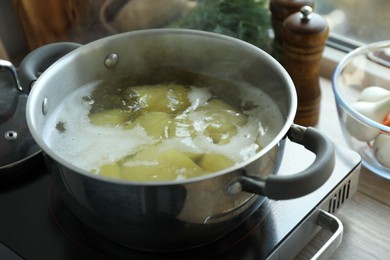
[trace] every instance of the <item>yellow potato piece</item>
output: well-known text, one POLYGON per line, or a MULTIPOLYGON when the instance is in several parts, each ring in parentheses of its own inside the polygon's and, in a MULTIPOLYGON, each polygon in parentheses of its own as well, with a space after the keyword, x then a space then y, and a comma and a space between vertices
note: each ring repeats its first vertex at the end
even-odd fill
POLYGON ((200 170, 199 166, 192 161, 187 155, 174 148, 172 148, 168 150, 163 152, 157 157, 157 161, 165 164, 165 163, 173 166, 179 169, 181 168, 192 169, 198 169, 200 170))
POLYGON ((189 89, 183 86, 174 84, 161 84, 152 86, 154 85, 136 86, 131 88, 137 95, 139 104, 142 109, 146 111, 173 113, 179 111, 183 111, 191 105, 188 99, 188 95, 189 89))
POLYGON ((167 138, 168 136, 168 130, 171 119, 169 114, 162 112, 151 112, 143 114, 136 119, 133 124, 138 124, 144 128, 145 132, 149 135, 159 139, 160 138, 167 138))
POLYGON ((100 125, 117 126, 122 124, 126 122, 127 120, 127 114, 121 110, 119 109, 113 109, 111 110, 107 110, 100 112, 94 113, 89 115, 90 123, 96 125, 100 125))
POLYGON ((169 126, 168 133, 168 134, 170 138, 176 137, 183 138, 189 137, 193 137, 195 136, 195 132, 193 124, 193 122, 187 118, 183 116, 179 116, 179 117, 174 118, 169 126))
POLYGON ((192 152, 184 152, 185 155, 189 157, 192 161, 196 163, 202 158, 203 154, 192 152))
POLYGON ((220 154, 210 153, 209 154, 205 154, 200 161, 199 164, 205 171, 209 172, 209 173, 218 171, 232 166, 235 164, 234 161, 225 156, 220 154))
POLYGON ((208 136, 213 140, 213 143, 222 145, 228 143, 231 139, 231 138, 237 134, 237 129, 234 125, 228 124, 211 124, 206 127, 205 131, 208 136))
POLYGON ((247 122, 247 116, 233 108, 233 107, 220 100, 212 99, 205 105, 197 109, 198 112, 205 112, 205 118, 204 120, 207 125, 203 134, 211 138, 215 144, 225 144, 229 142, 233 136, 237 135, 237 127, 244 126, 247 122))
POLYGON ((221 100, 217 99, 213 99, 209 101, 205 105, 198 108, 197 110, 201 111, 205 111, 211 122, 216 122, 220 124, 227 124, 241 126, 245 125, 247 122, 247 116, 228 104, 221 100))
POLYGON ((158 145, 149 145, 151 146, 147 146, 141 150, 140 150, 133 156, 129 158, 125 159, 123 163, 126 164, 127 161, 151 161, 149 162, 155 161, 161 151, 161 147, 158 145))
POLYGON ((103 176, 115 178, 119 179, 120 177, 120 175, 121 169, 119 165, 115 163, 116 164, 111 164, 103 165, 100 169, 99 174, 103 176))
POLYGON ((174 180, 178 178, 190 178, 199 176, 205 173, 190 157, 174 148, 166 150, 161 150, 156 146, 148 149, 145 149, 140 153, 131 158, 124 163, 124 166, 121 171, 121 177, 129 180, 140 181, 174 180))

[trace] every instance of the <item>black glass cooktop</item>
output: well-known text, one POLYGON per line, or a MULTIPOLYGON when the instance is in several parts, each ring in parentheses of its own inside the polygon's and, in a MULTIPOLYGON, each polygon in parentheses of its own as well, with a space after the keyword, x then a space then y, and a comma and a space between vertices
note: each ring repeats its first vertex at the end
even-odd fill
MULTIPOLYGON (((0 259, 142 259, 267 259, 284 259, 292 257, 304 247, 314 234, 303 234, 296 236, 302 229, 306 219, 320 208, 334 213, 348 197, 352 196, 357 186, 357 178, 360 168, 360 156, 345 148, 336 146, 336 165, 333 173, 326 183, 315 192, 296 199, 281 201, 274 201, 259 197, 259 208, 244 224, 225 237, 211 244, 195 249, 172 253, 150 253, 124 248, 111 242, 89 230, 78 221, 57 196, 51 185, 50 178, 43 168, 34 174, 35 169, 23 169, 24 173, 29 176, 28 180, 8 183, 2 182, 0 190, 0 259), (342 192, 342 201, 335 205, 332 201, 342 192)), ((280 171, 287 174, 293 174, 310 164, 313 158, 308 151, 301 151, 298 145, 288 142, 280 171)))

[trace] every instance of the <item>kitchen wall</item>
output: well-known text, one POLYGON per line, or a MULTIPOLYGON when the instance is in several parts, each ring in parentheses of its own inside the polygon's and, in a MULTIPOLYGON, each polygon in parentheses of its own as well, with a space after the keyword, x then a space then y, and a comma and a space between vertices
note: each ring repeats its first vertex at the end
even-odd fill
POLYGON ((12 0, 0 0, 0 38, 5 49, 11 61, 16 65, 20 60, 26 53, 27 49, 24 37, 21 31, 21 27, 12 6, 12 0))

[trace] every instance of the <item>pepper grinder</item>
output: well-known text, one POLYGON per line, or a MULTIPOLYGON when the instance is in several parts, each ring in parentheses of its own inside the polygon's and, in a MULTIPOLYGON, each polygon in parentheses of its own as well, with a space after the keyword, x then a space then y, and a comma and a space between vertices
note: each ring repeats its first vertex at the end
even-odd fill
POLYGON ((274 34, 273 51, 272 55, 281 63, 283 63, 283 23, 286 18, 292 14, 300 11, 303 6, 309 6, 313 7, 314 5, 313 0, 271 0, 269 6, 271 14, 271 22, 274 34))
POLYGON ((327 23, 324 18, 314 12, 310 6, 303 6, 301 11, 293 14, 286 18, 283 24, 283 38, 284 66, 291 77, 296 88, 298 99, 298 106, 296 116, 294 122, 304 126, 313 126, 318 123, 319 117, 321 94, 319 83, 320 62, 325 44, 329 33, 329 28, 327 23))
POLYGON ((279 42, 279 43, 283 42, 283 38, 282 33, 284 20, 290 15, 300 11, 303 6, 309 6, 313 7, 313 0, 271 0, 270 3, 271 19, 271 23, 274 31, 275 37, 275 41, 279 42))

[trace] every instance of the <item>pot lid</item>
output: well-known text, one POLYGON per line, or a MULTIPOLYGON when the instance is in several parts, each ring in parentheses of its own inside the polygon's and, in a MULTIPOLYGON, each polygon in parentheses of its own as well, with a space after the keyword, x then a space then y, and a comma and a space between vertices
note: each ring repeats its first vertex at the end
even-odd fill
POLYGON ((14 174, 21 171, 30 173, 35 171, 31 167, 38 159, 43 163, 41 156, 41 150, 32 137, 27 126, 26 117, 26 111, 27 93, 23 92, 19 85, 15 69, 10 62, 0 60, 0 181, 5 177, 9 178, 10 174, 14 174), (28 170, 24 169, 28 166, 28 170))

